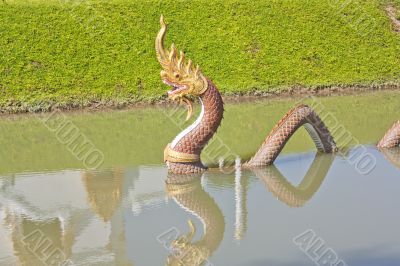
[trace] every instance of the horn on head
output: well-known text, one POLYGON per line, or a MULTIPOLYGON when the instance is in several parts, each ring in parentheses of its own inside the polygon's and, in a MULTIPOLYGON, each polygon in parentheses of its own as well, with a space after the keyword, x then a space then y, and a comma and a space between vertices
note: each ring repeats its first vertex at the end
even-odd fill
POLYGON ((166 33, 167 27, 166 23, 165 23, 163 15, 161 15, 160 20, 161 29, 160 30, 157 35, 155 43, 155 47, 158 60, 162 65, 166 63, 168 60, 168 58, 166 50, 164 48, 164 38, 166 33))

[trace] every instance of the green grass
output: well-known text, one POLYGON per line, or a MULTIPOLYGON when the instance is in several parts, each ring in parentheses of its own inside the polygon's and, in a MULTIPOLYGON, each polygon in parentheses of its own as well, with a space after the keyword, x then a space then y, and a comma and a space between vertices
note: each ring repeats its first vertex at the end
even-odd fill
MULTIPOLYGON (((117 104, 139 101, 151 101, 159 99, 164 95, 167 88, 160 82, 159 75, 160 68, 155 56, 154 40, 159 28, 159 15, 163 13, 170 26, 166 44, 173 42, 200 66, 205 74, 215 81, 223 93, 237 93, 257 90, 268 91, 297 86, 313 87, 317 86, 371 84, 400 81, 400 35, 392 30, 389 20, 384 11, 385 0, 351 1, 348 6, 341 6, 345 1, 320 0, 220 1, 121 1, 88 1, 56 0, 16 1, 7 0, 0 3, 0 109, 9 111, 28 110, 32 111, 44 109, 50 104, 55 103, 62 106, 79 106, 94 102, 117 104), (361 18, 365 19, 358 27, 355 21, 361 18), (372 25, 367 31, 363 29, 366 25, 372 25)), ((400 1, 396 0, 395 4, 400 6, 400 1)))

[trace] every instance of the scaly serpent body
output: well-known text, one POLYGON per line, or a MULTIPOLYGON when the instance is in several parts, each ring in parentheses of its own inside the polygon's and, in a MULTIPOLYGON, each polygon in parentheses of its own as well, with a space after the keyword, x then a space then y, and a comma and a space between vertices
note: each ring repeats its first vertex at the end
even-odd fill
POLYGON ((304 126, 314 142, 319 151, 329 153, 336 150, 336 145, 328 129, 316 113, 307 105, 299 105, 288 112, 278 123, 272 130, 256 154, 248 162, 243 165, 246 167, 255 167, 268 165, 272 164, 290 138, 296 131, 299 127, 304 126))
MULTIPOLYGON (((290 138, 298 128, 304 125, 307 130, 314 141, 318 150, 324 152, 332 152, 336 150, 336 145, 329 131, 315 112, 309 107, 305 105, 301 105, 292 109, 281 119, 268 136, 254 157, 241 166, 245 168, 250 168, 272 164, 290 138)), ((200 158, 201 151, 212 136, 217 130, 222 120, 224 108, 221 96, 215 86, 210 82, 210 87, 200 98, 202 105, 202 110, 198 120, 177 136, 169 147, 171 150, 179 152, 183 155, 181 159, 184 160, 184 154, 192 154, 200 158)), ((171 173, 180 174, 187 174, 203 172, 207 169, 200 161, 194 162, 179 162, 180 158, 175 158, 174 162, 169 161, 167 156, 166 160, 168 168, 171 173)))
POLYGON ((222 98, 215 86, 211 81, 208 81, 208 89, 200 97, 202 108, 199 118, 190 126, 177 136, 169 146, 171 150, 184 154, 191 154, 196 155, 199 161, 197 162, 192 162, 184 163, 180 162, 181 158, 166 158, 169 170, 173 173, 178 174, 196 173, 203 172, 206 168, 199 159, 202 150, 217 130, 223 117, 223 103, 222 98))

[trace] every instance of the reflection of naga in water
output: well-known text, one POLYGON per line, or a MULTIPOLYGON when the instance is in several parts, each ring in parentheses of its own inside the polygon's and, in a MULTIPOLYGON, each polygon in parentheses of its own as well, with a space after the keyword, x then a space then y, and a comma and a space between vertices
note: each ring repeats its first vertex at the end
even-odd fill
POLYGON ((300 207, 310 200, 319 188, 320 187, 328 172, 334 159, 334 156, 330 154, 317 154, 303 179, 299 185, 295 186, 288 181, 284 176, 274 165, 269 167, 252 169, 252 172, 259 178, 263 180, 268 190, 281 201, 291 207, 300 207))
POLYGON ((190 230, 188 234, 181 236, 172 242, 172 248, 180 255, 170 255, 167 261, 167 265, 202 265, 212 254, 219 246, 224 236, 225 227, 225 223, 223 215, 220 209, 214 200, 202 187, 201 180, 198 175, 179 177, 169 174, 168 178, 166 182, 167 193, 175 200, 180 207, 198 217, 203 224, 203 236, 196 242, 192 243, 196 230, 195 226, 189 219, 189 226, 190 230))

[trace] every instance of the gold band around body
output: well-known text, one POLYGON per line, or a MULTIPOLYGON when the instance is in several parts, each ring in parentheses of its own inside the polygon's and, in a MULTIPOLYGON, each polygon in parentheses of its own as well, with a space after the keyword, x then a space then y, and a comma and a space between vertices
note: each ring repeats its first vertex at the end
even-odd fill
POLYGON ((200 160, 200 156, 195 154, 192 154, 184 153, 172 150, 170 146, 171 144, 169 143, 166 147, 164 151, 164 161, 180 163, 186 163, 195 162, 199 162, 200 160))

